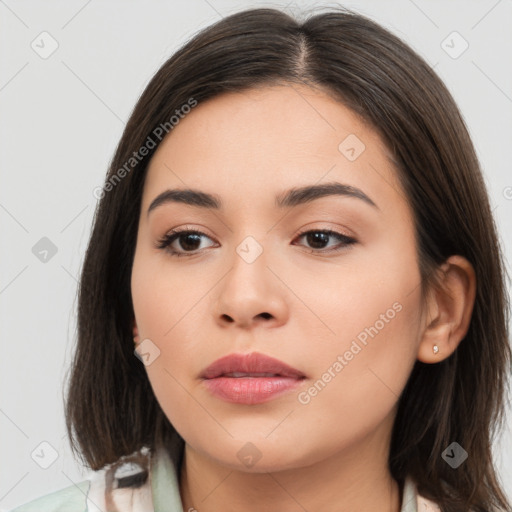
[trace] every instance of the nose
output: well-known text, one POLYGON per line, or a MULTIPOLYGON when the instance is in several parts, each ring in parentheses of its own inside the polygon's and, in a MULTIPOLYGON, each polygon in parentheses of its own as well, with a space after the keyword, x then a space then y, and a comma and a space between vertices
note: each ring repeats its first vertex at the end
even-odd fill
POLYGON ((254 328, 258 325, 272 327, 277 327, 286 323, 289 313, 286 297, 287 289, 281 280, 276 276, 277 272, 267 266, 264 252, 254 261, 249 263, 236 253, 231 261, 233 265, 222 281, 219 287, 214 309, 216 320, 220 327, 226 328, 231 325, 246 329, 254 328))

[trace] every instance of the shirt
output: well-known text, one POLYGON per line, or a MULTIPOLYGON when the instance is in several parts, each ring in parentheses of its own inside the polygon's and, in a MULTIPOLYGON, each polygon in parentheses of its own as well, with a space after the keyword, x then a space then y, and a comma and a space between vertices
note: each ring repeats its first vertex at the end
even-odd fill
MULTIPOLYGON (((174 457, 166 450, 162 449, 156 452, 155 457, 151 457, 150 450, 146 447, 139 451, 121 458, 118 462, 106 466, 101 470, 91 472, 86 480, 36 499, 14 509, 10 512, 184 512, 179 492, 179 465, 175 461, 180 457, 174 457)), ((403 489, 401 512, 440 512, 440 508, 434 503, 419 495, 411 479, 406 478, 403 489)), ((186 512, 194 512, 194 507, 186 512)))

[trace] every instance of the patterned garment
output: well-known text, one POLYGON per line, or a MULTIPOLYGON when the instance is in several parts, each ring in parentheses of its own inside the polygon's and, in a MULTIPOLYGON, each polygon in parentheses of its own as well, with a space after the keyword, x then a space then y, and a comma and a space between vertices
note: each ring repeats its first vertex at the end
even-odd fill
MULTIPOLYGON (((170 455, 166 450, 159 451, 153 459, 148 448, 143 449, 120 459, 115 463, 107 466, 100 471, 92 472, 85 481, 32 501, 20 507, 15 508, 11 512, 184 512, 180 498, 178 477, 179 473, 175 461, 181 460, 180 451, 170 455)), ((403 492, 401 512, 440 512, 440 508, 430 501, 418 495, 414 484, 410 479, 406 479, 403 492)), ((197 512, 193 507, 186 512, 197 512)))
POLYGON ((153 510, 153 505, 150 475, 150 453, 148 449, 144 449, 120 460, 98 472, 91 475, 91 486, 87 495, 87 512, 122 512, 126 511, 137 512, 145 512, 153 510))

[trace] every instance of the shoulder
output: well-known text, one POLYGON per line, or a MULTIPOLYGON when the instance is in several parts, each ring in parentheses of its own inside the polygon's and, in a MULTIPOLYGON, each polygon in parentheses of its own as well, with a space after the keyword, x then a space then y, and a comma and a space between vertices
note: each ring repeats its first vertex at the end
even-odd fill
POLYGON ((58 512, 62 511, 71 512, 82 512, 86 511, 86 499, 91 483, 88 479, 79 483, 62 489, 33 500, 12 510, 11 512, 58 512))
POLYGON ((120 512, 128 512, 152 509, 151 479, 149 472, 150 450, 144 449, 124 457, 100 470, 91 472, 86 480, 38 498, 11 510, 11 512, 82 512, 102 510, 116 510, 120 512))

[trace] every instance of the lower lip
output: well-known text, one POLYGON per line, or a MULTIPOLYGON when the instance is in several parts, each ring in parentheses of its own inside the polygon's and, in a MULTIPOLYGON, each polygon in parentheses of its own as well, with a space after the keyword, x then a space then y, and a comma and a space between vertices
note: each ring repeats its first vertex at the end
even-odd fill
POLYGON ((263 403, 271 400, 285 393, 295 389, 299 386, 302 380, 288 377, 219 377, 204 380, 204 384, 211 393, 224 400, 229 402, 249 405, 263 403))

